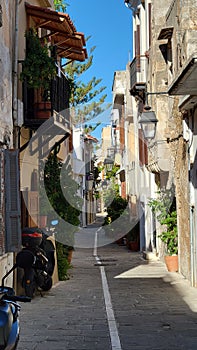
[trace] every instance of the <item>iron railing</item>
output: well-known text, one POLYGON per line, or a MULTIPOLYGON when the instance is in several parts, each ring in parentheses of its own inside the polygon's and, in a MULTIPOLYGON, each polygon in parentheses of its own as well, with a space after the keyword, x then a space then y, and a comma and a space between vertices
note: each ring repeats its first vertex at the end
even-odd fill
POLYGON ((23 93, 24 115, 24 126, 29 127, 36 129, 47 119, 52 116, 54 112, 60 113, 69 120, 69 106, 70 86, 69 82, 64 73, 60 72, 51 82, 51 86, 50 91, 48 91, 47 98, 46 100, 46 95, 43 102, 43 106, 40 108, 37 102, 36 94, 40 92, 37 90, 32 88, 28 88, 25 82, 23 84, 23 93))

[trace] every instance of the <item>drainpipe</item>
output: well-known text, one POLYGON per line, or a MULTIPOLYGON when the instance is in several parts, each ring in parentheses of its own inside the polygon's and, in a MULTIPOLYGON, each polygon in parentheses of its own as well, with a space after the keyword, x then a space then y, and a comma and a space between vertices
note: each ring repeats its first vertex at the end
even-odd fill
POLYGON ((196 243, 194 225, 194 207, 193 196, 193 191, 191 181, 191 174, 190 155, 190 150, 193 142, 194 124, 194 109, 192 112, 191 119, 191 123, 192 137, 190 141, 190 145, 188 145, 188 171, 190 175, 189 180, 189 211, 190 231, 190 245, 191 249, 190 253, 191 265, 191 284, 193 287, 196 286, 196 277, 197 279, 196 271, 194 267, 195 265, 196 267, 196 243))
POLYGON ((18 148, 18 137, 17 118, 17 95, 18 89, 17 91, 18 77, 18 34, 19 14, 19 5, 21 2, 21 0, 16 0, 15 3, 15 26, 14 41, 14 45, 13 64, 13 89, 12 104, 12 108, 13 128, 13 146, 14 148, 18 148))

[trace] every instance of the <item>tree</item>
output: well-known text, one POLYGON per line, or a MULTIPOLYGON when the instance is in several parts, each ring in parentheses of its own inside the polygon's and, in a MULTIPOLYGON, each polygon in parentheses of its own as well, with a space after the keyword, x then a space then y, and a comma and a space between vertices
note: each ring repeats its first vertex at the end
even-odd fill
MULTIPOLYGON (((69 157, 64 164, 56 157, 59 149, 55 149, 49 156, 46 163, 42 164, 43 168, 41 175, 44 179, 44 185, 47 197, 53 209, 52 214, 54 219, 55 214, 58 214, 58 220, 59 222, 56 228, 56 232, 55 237, 56 241, 57 261, 59 279, 63 280, 68 278, 67 271, 69 267, 68 258, 69 252, 74 246, 74 234, 80 224, 79 215, 81 211, 82 199, 78 195, 78 185, 72 177, 72 170, 69 161, 69 157)), ((42 204, 42 197, 41 202, 42 204)))
POLYGON ((76 227, 80 224, 79 216, 81 209, 82 201, 78 194, 78 185, 72 177, 72 169, 69 163, 69 156, 64 165, 57 157, 57 152, 52 152, 49 156, 45 165, 44 172, 44 183, 47 196, 52 206, 55 211, 62 219, 76 227))
POLYGON ((66 1, 62 0, 54 0, 54 4, 56 11, 58 11, 65 12, 67 8, 68 4, 64 2, 66 1))
POLYGON ((84 126, 84 132, 87 134, 89 134, 95 130, 95 129, 102 123, 98 122, 93 126, 91 124, 87 125, 86 123, 84 126))
MULTIPOLYGON (((65 67, 65 71, 70 81, 71 90, 70 99, 70 104, 72 113, 72 122, 75 124, 88 122, 97 116, 102 113, 112 105, 110 104, 105 105, 105 102, 107 95, 103 93, 106 88, 105 86, 99 86, 102 81, 101 77, 98 79, 94 76, 85 84, 81 79, 82 75, 92 66, 93 62, 93 53, 96 47, 90 48, 90 53, 88 58, 86 62, 74 62, 68 63, 65 67)), ((89 36, 86 40, 86 43, 90 38, 89 36)))
MULTIPOLYGON (((70 102, 71 116, 73 124, 77 125, 78 123, 82 124, 94 118, 108 109, 112 105, 109 103, 105 105, 105 102, 107 95, 102 93, 107 88, 104 86, 99 86, 102 81, 101 77, 98 80, 95 76, 86 83, 82 80, 81 81, 81 76, 92 66, 93 62, 93 53, 96 47, 95 46, 90 48, 89 52, 89 56, 86 62, 66 62, 64 70, 70 81, 70 86, 71 90, 70 97, 70 102)), ((54 0, 55 10, 65 12, 69 4, 62 0, 54 0)), ((90 36, 86 38, 86 43, 92 37, 90 36)))

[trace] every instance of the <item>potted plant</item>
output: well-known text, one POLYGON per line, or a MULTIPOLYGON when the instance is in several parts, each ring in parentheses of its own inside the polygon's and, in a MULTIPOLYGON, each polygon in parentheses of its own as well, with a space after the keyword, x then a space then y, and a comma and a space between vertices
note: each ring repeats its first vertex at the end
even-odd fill
POLYGON ((165 229, 159 236, 161 240, 165 243, 166 247, 166 254, 164 258, 166 263, 166 265, 169 271, 173 272, 177 272, 178 270, 178 243, 177 222, 177 214, 176 210, 174 210, 169 213, 168 213, 166 217, 160 221, 161 225, 165 225, 165 229))
POLYGON ((163 191, 158 192, 159 196, 157 199, 151 199, 148 203, 156 217, 158 221, 164 229, 158 236, 165 245, 165 254, 164 259, 167 267, 169 271, 174 272, 178 272, 178 240, 177 221, 176 202, 175 198, 171 199, 170 192, 166 190, 165 192, 163 191))
POLYGON ((137 222, 127 234, 126 237, 126 243, 128 248, 132 251, 138 251, 139 249, 139 222, 137 222))
POLYGON ((22 64, 22 71, 20 75, 20 80, 25 83, 28 89, 34 89, 34 106, 37 111, 43 110, 51 110, 50 94, 51 86, 51 80, 56 74, 56 69, 55 62, 54 58, 50 56, 50 48, 46 42, 41 42, 41 40, 38 36, 36 30, 32 28, 25 32, 26 42, 26 55, 25 59, 22 64))
POLYGON ((104 220, 104 224, 102 225, 106 226, 104 229, 107 235, 119 244, 124 244, 124 240, 123 239, 125 235, 124 233, 128 231, 127 229, 129 224, 129 222, 128 201, 117 194, 107 207, 107 215, 104 220))

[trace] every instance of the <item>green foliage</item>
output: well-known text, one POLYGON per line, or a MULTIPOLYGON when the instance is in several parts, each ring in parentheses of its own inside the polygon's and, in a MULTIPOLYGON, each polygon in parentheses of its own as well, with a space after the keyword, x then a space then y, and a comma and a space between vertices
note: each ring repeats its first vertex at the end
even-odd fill
POLYGON ((47 195, 52 206, 59 216, 67 222, 77 227, 80 223, 79 218, 82 202, 81 198, 77 195, 78 185, 72 177, 72 170, 68 159, 66 163, 64 164, 57 158, 56 154, 51 154, 48 159, 45 165, 44 174, 44 182, 47 195))
POLYGON ((128 202, 127 200, 122 198, 122 197, 118 195, 115 197, 110 197, 113 198, 113 199, 109 205, 107 207, 107 216, 106 216, 104 221, 104 225, 107 225, 119 218, 123 213, 125 210, 127 206, 128 202))
POLYGON ((162 220, 161 219, 161 224, 166 226, 167 230, 162 232, 160 236, 159 236, 164 243, 165 243, 167 247, 167 251, 170 255, 177 254, 178 252, 178 241, 177 222, 177 212, 175 211, 170 212, 172 213, 167 214, 166 218, 162 220))
MULTIPOLYGON (((86 83, 83 81, 82 77, 87 70, 92 67, 93 61, 93 53, 96 47, 94 46, 89 49, 88 55, 88 59, 84 62, 79 62, 75 61, 70 63, 69 60, 65 67, 65 72, 70 82, 71 93, 70 98, 71 115, 73 124, 84 123, 96 117, 102 113, 106 110, 111 107, 111 104, 104 105, 107 95, 103 93, 106 88, 105 86, 101 86, 102 79, 94 76, 86 83)), ((62 11, 65 12, 69 4, 62 0, 54 0, 55 9, 58 11, 62 11)), ((91 37, 91 36, 86 38, 86 44, 91 37)))
POLYGON ((39 38, 36 32, 32 27, 25 33, 25 36, 27 41, 26 52, 26 57, 22 64, 23 69, 20 75, 20 80, 27 83, 27 87, 36 89, 40 88, 44 88, 46 90, 50 88, 50 83, 51 79, 55 76, 56 72, 55 62, 53 58, 49 54, 49 48, 47 43, 41 43, 39 38))
POLYGON ((68 256, 68 250, 73 249, 74 243, 74 234, 80 222, 79 217, 80 211, 81 213, 82 200, 77 194, 78 188, 78 184, 73 180, 72 175, 72 171, 71 167, 69 163, 69 157, 64 165, 57 157, 57 151, 53 151, 55 152, 51 153, 45 165, 43 164, 44 181, 46 193, 50 203, 55 211, 63 220, 59 222, 59 223, 56 229, 56 242, 57 260, 59 279, 63 280, 68 278, 68 269, 71 267, 67 260, 68 256), (73 225, 65 233, 65 222, 73 225), (60 242, 69 242, 69 245, 64 244, 60 242))
POLYGON ((108 171, 107 169, 106 175, 106 179, 110 179, 116 176, 116 174, 119 169, 119 167, 114 165, 113 164, 112 170, 108 171))
POLYGON ((56 12, 57 11, 66 12, 67 6, 70 6, 63 0, 54 0, 54 4, 56 12))
POLYGON ((92 126, 91 124, 89 125, 85 124, 84 127, 84 133, 87 134, 88 134, 94 131, 101 123, 99 122, 97 122, 96 125, 92 126))
POLYGON ((110 205, 111 203, 113 198, 120 197, 119 194, 119 186, 116 182, 116 181, 115 177, 112 176, 108 177, 106 176, 107 179, 110 180, 110 184, 107 189, 107 190, 104 191, 103 195, 104 203, 105 207, 111 206, 110 205))
POLYGON ((94 193, 95 199, 99 199, 101 196, 99 191, 95 191, 94 193))
POLYGON ((153 213, 155 214, 158 221, 161 225, 165 227, 165 229, 159 236, 161 240, 165 243, 167 252, 169 255, 178 254, 178 241, 177 222, 176 201, 170 197, 171 191, 162 191, 158 192, 159 196, 159 198, 155 199, 150 199, 148 204, 152 209, 153 213))
POLYGON ((56 243, 57 259, 58 265, 57 263, 58 269, 58 276, 60 281, 66 280, 69 279, 69 275, 68 271, 71 267, 71 266, 68 261, 68 251, 69 251, 68 247, 57 241, 56 243))

